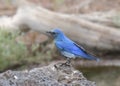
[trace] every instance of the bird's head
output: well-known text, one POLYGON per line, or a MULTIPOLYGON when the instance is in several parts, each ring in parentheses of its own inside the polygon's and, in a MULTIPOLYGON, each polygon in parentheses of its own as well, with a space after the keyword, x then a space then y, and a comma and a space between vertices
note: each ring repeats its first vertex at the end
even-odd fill
POLYGON ((62 31, 59 29, 57 28, 50 31, 48 31, 46 32, 50 34, 55 38, 62 37, 64 35, 62 31))

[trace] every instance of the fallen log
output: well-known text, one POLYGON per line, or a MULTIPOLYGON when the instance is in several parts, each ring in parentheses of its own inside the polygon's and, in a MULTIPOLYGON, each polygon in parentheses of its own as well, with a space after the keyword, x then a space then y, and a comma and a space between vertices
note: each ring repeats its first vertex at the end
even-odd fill
POLYGON ((19 7, 16 13, 13 17, 9 17, 5 18, 1 17, 0 20, 0 27, 4 27, 4 29, 6 28, 11 31, 17 29, 29 28, 33 30, 38 31, 45 33, 47 31, 57 27, 62 29, 69 37, 75 41, 88 47, 91 48, 99 50, 114 50, 112 51, 120 50, 120 30, 117 28, 107 26, 103 25, 93 22, 91 22, 85 19, 81 19, 71 15, 59 13, 56 13, 43 8, 39 6, 31 5, 25 5, 20 7, 19 7))

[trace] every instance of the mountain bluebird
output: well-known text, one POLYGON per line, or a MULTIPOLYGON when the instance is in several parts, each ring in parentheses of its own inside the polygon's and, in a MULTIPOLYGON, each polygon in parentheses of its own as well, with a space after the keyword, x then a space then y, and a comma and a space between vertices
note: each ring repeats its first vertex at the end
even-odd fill
POLYGON ((68 38, 60 29, 56 28, 56 29, 46 32, 50 34, 54 37, 54 42, 57 48, 60 52, 61 54, 67 58, 67 60, 65 64, 70 64, 70 59, 75 58, 85 58, 86 59, 99 61, 99 59, 93 56, 86 52, 83 48, 73 41, 68 38))

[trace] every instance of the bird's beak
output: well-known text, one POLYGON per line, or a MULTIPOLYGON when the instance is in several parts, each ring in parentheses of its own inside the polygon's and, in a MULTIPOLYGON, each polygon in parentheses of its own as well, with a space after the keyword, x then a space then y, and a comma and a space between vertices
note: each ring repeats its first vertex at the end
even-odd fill
POLYGON ((51 31, 46 31, 46 33, 53 34, 53 32, 51 31))

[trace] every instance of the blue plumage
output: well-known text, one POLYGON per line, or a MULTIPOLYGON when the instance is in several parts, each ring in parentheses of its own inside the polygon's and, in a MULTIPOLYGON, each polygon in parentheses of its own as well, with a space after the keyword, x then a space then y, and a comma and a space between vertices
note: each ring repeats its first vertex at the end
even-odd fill
POLYGON ((49 32, 54 38, 54 41, 56 46, 61 53, 63 55, 69 59, 70 58, 85 58, 86 59, 99 61, 99 59, 93 56, 88 53, 81 47, 77 44, 71 40, 66 36, 65 35, 62 31, 58 29, 55 29, 49 32))

